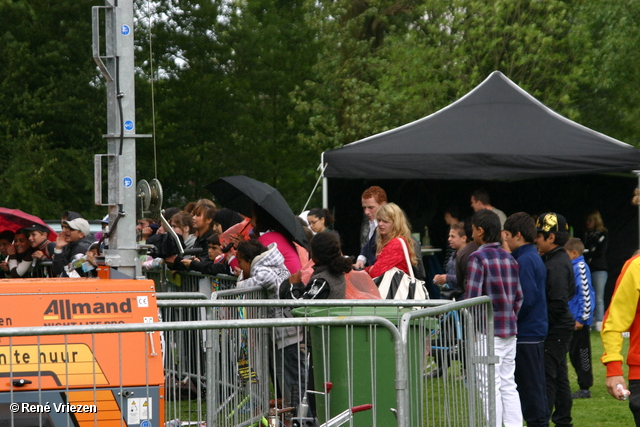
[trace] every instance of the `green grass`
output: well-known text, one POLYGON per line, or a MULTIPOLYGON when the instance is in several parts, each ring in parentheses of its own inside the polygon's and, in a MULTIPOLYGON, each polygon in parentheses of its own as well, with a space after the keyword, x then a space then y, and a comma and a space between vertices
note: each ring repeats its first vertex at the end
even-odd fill
MULTIPOLYGON (((605 384, 606 376, 606 371, 604 366, 600 361, 603 351, 602 343, 598 332, 591 332, 592 360, 594 376, 594 385, 591 389, 592 395, 592 399, 577 399, 573 401, 573 406, 572 413, 574 426, 579 427, 583 426, 594 427, 609 427, 634 426, 634 421, 628 405, 628 401, 622 402, 615 399, 607 392, 605 384)), ((572 388, 575 392, 578 388, 575 372, 569 360, 569 377, 572 388)), ((623 350, 626 359, 626 354, 628 347, 628 339, 625 339, 625 344, 623 350)), ((625 375, 628 370, 625 364, 625 375)))
MULTIPOLYGON (((574 427, 609 427, 634 426, 633 418, 628 406, 628 401, 622 402, 615 399, 608 394, 605 385, 606 373, 604 365, 600 362, 600 358, 603 353, 603 349, 599 333, 591 331, 592 358, 594 377, 594 384, 591 389, 592 399, 574 399, 572 413, 574 427)), ((180 418, 184 421, 190 419, 194 421, 197 417, 196 401, 183 400, 179 406, 180 418)), ((568 360, 569 375, 572 391, 576 391, 578 387, 575 372, 572 366, 568 360)), ((628 347, 628 339, 625 339, 623 350, 626 359, 626 354, 628 347)), ((202 417, 206 413, 203 401, 202 410, 202 417)), ((624 366, 625 374, 629 370, 624 366)), ((171 407, 174 403, 166 402, 171 407)), ((166 411, 171 409, 165 407, 166 411)), ((457 372, 457 368, 452 370, 457 372)))

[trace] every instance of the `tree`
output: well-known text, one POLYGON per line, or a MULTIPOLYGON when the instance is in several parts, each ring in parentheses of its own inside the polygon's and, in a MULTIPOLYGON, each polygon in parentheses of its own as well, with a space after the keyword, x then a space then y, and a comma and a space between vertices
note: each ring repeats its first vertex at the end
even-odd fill
POLYGON ((102 134, 106 128, 104 114, 105 98, 104 91, 96 77, 95 65, 90 54, 91 31, 90 8, 92 2, 63 1, 53 2, 37 1, 0 2, 0 57, 3 65, 0 69, 0 144, 3 148, 3 161, 0 165, 0 205, 17 208, 44 217, 57 218, 63 210, 74 208, 86 214, 99 215, 93 207, 93 154, 100 151, 102 134))
POLYGON ((583 54, 585 66, 583 70, 584 75, 577 96, 577 104, 584 124, 606 134, 640 147, 640 53, 637 48, 640 43, 640 5, 634 2, 622 4, 618 2, 607 0, 576 2, 576 28, 571 39, 575 49, 583 54))
POLYGON ((400 5, 387 1, 368 2, 369 8, 347 20, 350 1, 321 3, 319 23, 323 27, 321 43, 323 50, 315 69, 317 77, 298 93, 299 107, 311 111, 313 127, 309 136, 322 149, 333 148, 420 118, 448 105, 476 86, 494 70, 500 70, 532 94, 559 112, 573 118, 579 116, 574 101, 580 83, 583 64, 573 51, 568 38, 572 28, 571 8, 565 1, 515 1, 497 0, 486 2, 456 0, 448 2, 434 0, 422 2, 405 2, 400 5), (365 23, 377 21, 384 23, 377 26, 384 35, 373 35, 365 23), (397 10, 399 15, 384 14, 384 10, 397 10))
MULTIPOLYGON (((165 2, 158 9, 168 18, 154 26, 152 33, 155 57, 164 74, 156 82, 156 97, 158 150, 162 165, 159 176, 176 202, 211 196, 202 186, 224 175, 246 174, 278 187, 293 205, 300 205, 305 198, 306 187, 311 188, 308 169, 317 163, 316 152, 309 153, 299 140, 290 118, 295 106, 289 95, 291 91, 308 77, 315 55, 311 45, 314 34, 305 27, 304 10, 298 1, 251 0, 244 2, 225 2, 223 7, 215 2, 165 2)), ((148 84, 140 80, 138 93, 148 92, 148 84)), ((140 161, 150 151, 146 143, 146 148, 139 157, 140 161)), ((147 126, 151 121, 148 116, 144 120, 147 126)), ((147 102, 139 97, 138 105, 147 102)), ((143 108, 150 112, 148 103, 143 108)))

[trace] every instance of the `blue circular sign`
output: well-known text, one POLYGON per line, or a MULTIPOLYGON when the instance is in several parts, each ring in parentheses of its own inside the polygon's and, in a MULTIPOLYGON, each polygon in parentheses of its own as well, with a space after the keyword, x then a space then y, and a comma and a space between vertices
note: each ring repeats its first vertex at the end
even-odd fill
POLYGON ((152 427, 151 422, 147 420, 143 420, 142 422, 141 420, 140 427, 152 427))
POLYGON ((131 177, 127 176, 125 178, 124 176, 123 183, 124 187, 127 188, 131 187, 133 185, 133 181, 131 177))
POLYGON ((133 129, 134 127, 133 121, 129 120, 126 120, 124 124, 124 128, 129 131, 133 129))
POLYGON ((130 34, 131 30, 129 26, 127 25, 122 25, 121 28, 121 34, 125 36, 128 36, 130 34))

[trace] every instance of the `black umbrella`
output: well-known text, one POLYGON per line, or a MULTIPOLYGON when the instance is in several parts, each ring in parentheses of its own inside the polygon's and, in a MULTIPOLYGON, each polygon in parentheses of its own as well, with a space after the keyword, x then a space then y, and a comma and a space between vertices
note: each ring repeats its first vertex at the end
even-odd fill
POLYGON ((247 216, 251 216, 254 203, 260 206, 266 211, 293 236, 294 240, 303 247, 308 248, 308 244, 304 230, 284 198, 276 189, 267 184, 242 175, 222 178, 204 187, 212 192, 220 203, 225 207, 247 216))

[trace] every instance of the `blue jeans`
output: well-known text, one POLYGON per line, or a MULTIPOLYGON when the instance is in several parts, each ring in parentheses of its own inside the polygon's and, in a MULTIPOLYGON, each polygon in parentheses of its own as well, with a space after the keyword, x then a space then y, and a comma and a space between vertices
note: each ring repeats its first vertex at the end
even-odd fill
POLYGON ((602 321, 604 316, 605 309, 604 298, 604 294, 607 281, 608 277, 608 271, 591 271, 591 276, 596 298, 595 317, 595 321, 602 321))

